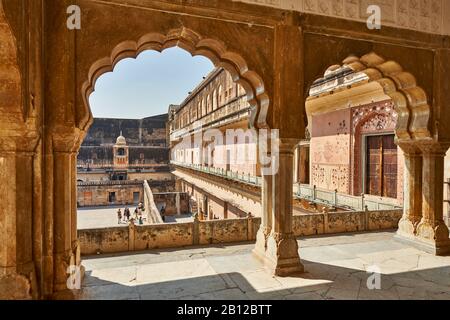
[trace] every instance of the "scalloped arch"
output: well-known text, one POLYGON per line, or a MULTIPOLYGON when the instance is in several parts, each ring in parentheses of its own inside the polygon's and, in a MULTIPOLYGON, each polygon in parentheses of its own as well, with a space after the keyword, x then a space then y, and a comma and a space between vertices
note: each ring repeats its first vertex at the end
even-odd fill
POLYGON ((84 103, 86 116, 79 120, 79 127, 85 131, 92 122, 93 118, 89 102, 89 96, 94 92, 96 82, 101 75, 108 72, 112 72, 119 61, 126 58, 135 58, 144 51, 149 50, 154 50, 160 52, 172 47, 179 47, 189 52, 192 56, 196 56, 200 55, 209 58, 216 67, 222 67, 230 73, 234 81, 242 86, 246 91, 251 110, 250 120, 252 125, 258 128, 268 128, 266 120, 267 113, 270 102, 269 96, 266 92, 262 78, 255 72, 248 69, 248 65, 242 56, 237 53, 229 51, 223 43, 214 39, 203 39, 200 35, 189 29, 183 28, 170 30, 166 35, 158 33, 150 33, 143 36, 136 41, 131 40, 125 41, 119 44, 111 51, 111 55, 96 61, 91 67, 89 71, 88 78, 82 86, 82 95, 84 103))
MULTIPOLYGON (((372 52, 361 57, 351 56, 344 59, 342 63, 357 72, 364 73, 368 76, 370 82, 377 82, 382 88, 385 94, 393 100, 398 117, 396 131, 398 141, 407 141, 421 139, 431 139, 431 134, 429 129, 431 113, 431 109, 425 92, 422 88, 418 86, 416 79, 411 73, 404 71, 401 65, 395 61, 391 60, 387 61, 376 53, 372 52)), ((325 71, 325 76, 330 68, 334 68, 337 66, 332 66, 325 71)))

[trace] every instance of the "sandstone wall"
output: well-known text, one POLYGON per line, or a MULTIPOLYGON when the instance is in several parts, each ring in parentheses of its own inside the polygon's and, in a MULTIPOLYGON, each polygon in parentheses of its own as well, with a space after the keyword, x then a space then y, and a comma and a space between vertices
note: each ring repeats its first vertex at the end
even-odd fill
POLYGON ((161 213, 161 208, 165 208, 165 212, 164 215, 170 216, 180 214, 190 214, 190 199, 189 194, 185 193, 159 193, 153 192, 153 196, 156 206, 161 213))
POLYGON ((347 1, 339 0, 332 1, 314 0, 232 0, 236 1, 297 11, 301 12, 334 17, 336 18, 366 22, 368 16, 367 9, 369 5, 379 5, 381 9, 382 25, 392 26, 404 29, 410 29, 424 32, 447 35, 450 35, 450 20, 445 18, 450 15, 450 2, 446 1, 436 1, 424 0, 420 1, 410 0, 358 0, 347 1))
POLYGON ((345 109, 315 116, 312 117, 312 126, 310 150, 311 166, 311 180, 312 184, 320 188, 331 190, 338 190, 339 193, 350 194, 350 130, 349 125, 351 121, 350 109, 345 109))
POLYGON ((168 114, 163 114, 161 115, 140 119, 123 119, 101 118, 95 118, 94 122, 90 128, 86 137, 83 142, 83 146, 92 146, 111 145, 115 143, 117 138, 121 133, 126 137, 128 146, 166 146, 166 122, 168 118, 168 114))
MULTIPOLYGON (((79 230, 78 234, 81 246, 82 255, 91 255, 99 253, 107 253, 137 251, 151 249, 185 247, 189 246, 254 241, 261 222, 260 218, 244 219, 237 219, 206 221, 197 221, 189 223, 158 224, 147 226, 135 226, 100 229, 79 230)), ((313 235, 343 233, 361 231, 387 230, 396 228, 402 215, 402 210, 388 211, 342 212, 323 214, 313 214, 297 215, 293 217, 293 230, 296 237, 313 235)))
POLYGON ((114 204, 115 205, 137 205, 138 203, 143 201, 143 188, 141 184, 132 185, 134 184, 126 185, 90 185, 86 184, 82 186, 78 186, 77 199, 77 203, 78 207, 106 206, 114 204), (109 201, 112 200, 110 196, 113 192, 115 195, 115 201, 109 201))

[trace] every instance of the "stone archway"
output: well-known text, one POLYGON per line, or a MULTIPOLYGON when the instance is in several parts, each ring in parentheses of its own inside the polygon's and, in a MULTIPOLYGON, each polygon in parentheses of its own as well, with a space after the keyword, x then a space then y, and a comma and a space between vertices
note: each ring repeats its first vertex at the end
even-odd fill
MULTIPOLYGON (((351 148, 352 152, 351 158, 351 162, 353 169, 350 176, 350 181, 352 185, 351 191, 353 195, 357 196, 362 194, 364 189, 363 177, 364 177, 364 169, 361 158, 364 153, 363 146, 363 141, 364 135, 394 133, 396 127, 398 115, 394 110, 394 103, 391 101, 385 101, 382 106, 377 105, 357 107, 352 113, 352 120, 351 129, 354 137, 351 148)), ((404 176, 401 174, 399 180, 404 176)))
POLYGON ((84 83, 81 89, 84 103, 87 109, 86 116, 80 120, 80 125, 84 131, 92 121, 92 114, 89 103, 88 97, 94 90, 95 84, 99 77, 105 73, 113 71, 116 64, 123 59, 128 58, 135 58, 144 51, 149 50, 153 50, 161 52, 169 48, 177 46, 185 50, 194 56, 199 55, 209 58, 216 67, 222 67, 230 73, 234 82, 242 86, 245 90, 247 94, 247 100, 250 105, 252 113, 251 118, 251 125, 258 127, 267 127, 266 118, 270 101, 268 93, 265 90, 265 86, 261 77, 254 71, 250 70, 246 62, 242 56, 237 53, 229 51, 223 43, 217 40, 208 38, 204 39, 198 34, 191 30, 186 28, 172 29, 165 35, 157 33, 150 33, 143 36, 136 41, 131 40, 120 43, 111 51, 111 56, 98 60, 90 67, 88 78, 84 83))
MULTIPOLYGON (((132 6, 125 9, 119 6, 80 0, 84 22, 92 18, 94 22, 84 24, 81 32, 67 30, 61 23, 47 44, 56 50, 48 50, 47 61, 55 61, 64 56, 63 63, 59 68, 51 63, 47 72, 53 76, 48 78, 47 89, 53 93, 46 106, 51 112, 46 113, 45 147, 46 175, 48 182, 45 191, 45 213, 53 227, 44 235, 46 243, 52 243, 53 246, 48 254, 53 259, 48 264, 44 282, 48 284, 43 295, 51 296, 56 292, 64 292, 67 287, 67 271, 70 266, 81 267, 81 261, 76 224, 76 160, 77 152, 92 121, 92 115, 88 102, 88 97, 95 87, 95 82, 101 74, 112 71, 117 62, 124 58, 135 57, 144 50, 154 50, 161 51, 167 48, 178 46, 193 54, 206 56, 217 66, 223 67, 231 73, 234 81, 242 85, 252 106, 252 122, 257 129, 274 127, 274 120, 270 110, 271 104, 278 105, 272 98, 276 94, 281 95, 284 85, 278 85, 275 89, 273 78, 274 71, 272 50, 267 48, 267 43, 273 43, 276 26, 272 22, 255 26, 235 22, 231 19, 211 19, 198 14, 192 15, 183 12, 190 9, 184 6, 164 12, 153 10, 151 4, 143 4, 142 9, 132 6), (114 18, 123 19, 124 10, 131 12, 135 18, 117 25, 114 18), (244 46, 251 41, 255 46, 244 46), (92 10, 82 10, 88 7, 92 10)), ((54 12, 65 12, 64 2, 59 3, 50 9, 54 12)), ((297 27, 289 27, 298 31, 297 27)), ((283 127, 287 130, 293 128, 283 127)), ((290 103, 296 103, 291 99, 290 103)))
MULTIPOLYGON (((142 52, 146 50, 155 50, 161 52, 166 49, 177 46, 187 51, 193 55, 201 55, 210 59, 216 67, 222 67, 230 73, 234 82, 242 86, 247 94, 247 100, 250 105, 251 112, 249 124, 257 129, 270 129, 267 119, 269 115, 270 95, 267 91, 263 79, 257 72, 250 70, 246 61, 240 54, 228 50, 222 41, 203 37, 192 30, 184 28, 170 30, 166 35, 158 33, 150 33, 143 36, 136 41, 131 40, 122 42, 113 48, 109 57, 102 58, 93 63, 89 71, 88 79, 83 83, 81 90, 86 110, 86 115, 80 122, 81 130, 86 131, 93 120, 89 104, 88 97, 94 90, 97 79, 104 73, 113 71, 116 64, 124 58, 135 58, 142 52)), ((263 221, 255 251, 257 257, 262 258, 263 262, 271 268, 275 274, 282 275, 303 271, 298 254, 297 242, 292 233, 280 230, 271 235, 271 228, 267 219, 263 221), (266 248, 271 238, 271 252, 266 257, 266 248)), ((281 218, 270 218, 280 225, 282 215, 292 215, 292 211, 290 195, 287 191, 292 185, 288 168, 294 164, 291 160, 296 139, 288 139, 287 143, 282 144, 283 148, 281 155, 285 164, 281 165, 284 172, 278 175, 277 187, 280 183, 290 187, 283 188, 286 199, 281 201, 270 200, 262 201, 268 206, 264 209, 266 218, 272 214, 271 209, 267 204, 277 203, 284 208, 276 214, 281 218)), ((265 181, 269 184, 263 186, 263 199, 277 197, 280 193, 272 193, 271 187, 273 183, 271 176, 264 176, 265 181)), ((277 228, 288 230, 293 227, 283 225, 277 228)), ((292 224, 290 219, 287 224, 292 224)))
MULTIPOLYGON (((425 91, 417 85, 416 79, 411 73, 404 71, 400 64, 392 60, 388 61, 373 52, 359 58, 352 55, 343 60, 342 65, 334 65, 328 68, 324 77, 317 80, 313 85, 325 81, 328 74, 342 67, 349 68, 353 74, 364 75, 364 79, 359 80, 369 83, 374 83, 379 86, 366 86, 369 90, 358 94, 370 95, 365 99, 368 101, 374 97, 378 99, 389 99, 393 101, 398 117, 396 129, 396 134, 399 141, 410 141, 427 140, 431 138, 430 126, 431 110, 425 91)), ((313 100, 323 96, 323 94, 315 97, 310 96, 306 101, 310 103, 310 107, 306 109, 308 116, 313 112, 315 107, 311 107, 313 100)), ((342 86, 337 90, 332 91, 331 94, 335 94, 354 87, 350 84, 347 86, 342 86)))
POLYGON ((433 133, 436 129, 431 124, 432 109, 426 93, 418 84, 415 76, 404 70, 398 62, 387 60, 373 52, 359 58, 355 56, 350 56, 343 61, 341 65, 334 65, 328 68, 323 78, 316 80, 313 85, 317 88, 315 94, 307 99, 306 111, 310 119, 313 112, 327 107, 327 103, 318 104, 316 100, 325 97, 324 101, 329 102, 335 97, 339 97, 342 93, 341 103, 350 100, 345 95, 346 90, 357 90, 361 100, 367 103, 389 99, 393 102, 395 110, 398 116, 395 131, 397 144, 405 154, 404 214, 399 224, 398 238, 435 254, 445 253, 450 250, 449 232, 443 220, 443 165, 445 153, 448 149, 448 144, 440 143, 433 133), (341 71, 346 68, 348 73, 356 77, 361 76, 360 83, 341 83, 332 90, 319 88, 331 80, 333 73, 337 70, 341 71))

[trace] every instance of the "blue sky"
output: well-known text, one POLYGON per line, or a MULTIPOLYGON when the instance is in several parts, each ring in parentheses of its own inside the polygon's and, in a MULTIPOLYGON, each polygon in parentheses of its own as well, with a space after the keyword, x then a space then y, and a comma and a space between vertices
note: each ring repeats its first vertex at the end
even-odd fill
POLYGON ((170 48, 161 53, 154 51, 146 51, 142 53, 135 59, 125 59, 119 62, 112 73, 107 73, 101 76, 96 83, 95 90, 90 97, 90 104, 94 117, 138 119, 154 115, 166 113, 169 105, 181 103, 187 96, 189 92, 193 90, 214 67, 209 59, 199 56, 193 57, 187 52, 178 48, 170 48))

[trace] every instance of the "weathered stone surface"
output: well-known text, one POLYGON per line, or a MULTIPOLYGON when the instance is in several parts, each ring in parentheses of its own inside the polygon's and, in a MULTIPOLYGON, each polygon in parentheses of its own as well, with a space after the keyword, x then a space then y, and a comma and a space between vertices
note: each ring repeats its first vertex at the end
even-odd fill
POLYGON ((0 300, 27 300, 32 298, 31 291, 31 284, 30 280, 23 276, 15 275, 9 275, 5 276, 0 276, 0 300))
POLYGON ((449 271, 449 258, 432 256, 393 241, 394 233, 372 233, 310 238, 298 242, 309 246, 302 248, 302 256, 307 272, 299 276, 283 277, 272 276, 263 270, 260 263, 251 255, 253 244, 228 245, 220 248, 207 247, 169 251, 150 251, 127 257, 118 256, 87 258, 83 262, 88 270, 81 298, 86 299, 152 299, 205 300, 210 299, 295 300, 352 299, 369 300, 376 299, 387 300, 410 299, 449 299, 448 275, 449 271), (381 290, 368 290, 367 281, 372 274, 364 268, 372 264, 381 262, 381 290), (410 262, 415 259, 427 262, 412 269, 410 262), (324 260, 329 254, 331 250, 336 253, 331 259, 324 260), (362 258, 357 252, 367 252, 362 258), (380 260, 384 256, 385 262, 380 260))
MULTIPOLYGON (((129 233, 129 227, 121 227, 79 230, 78 235, 81 246, 82 255, 94 255, 98 253, 109 253, 148 250, 146 249, 186 247, 197 245, 219 244, 254 241, 261 222, 260 218, 243 219, 236 219, 204 221, 170 224, 160 224, 141 226, 136 226, 134 233, 129 233), (132 242, 129 238, 131 234, 135 235, 132 242)), ((347 233, 353 231, 370 231, 395 229, 401 216, 401 210, 393 211, 369 212, 369 221, 376 217, 377 224, 360 225, 358 221, 351 218, 365 215, 365 213, 334 213, 334 228, 323 226, 324 214, 293 215, 294 234, 295 237, 316 235, 317 225, 310 222, 317 221, 322 227, 320 234, 332 234, 347 233)), ((265 257, 265 247, 262 255, 258 256, 262 261, 265 257)), ((335 257, 332 253, 328 252, 329 257, 335 257)), ((354 250, 361 250, 360 247, 354 250)))
MULTIPOLYGON (((266 128, 279 129, 280 138, 301 140, 304 136, 304 96, 312 83, 327 68, 351 54, 362 56, 371 52, 382 52, 387 59, 401 62, 402 67, 414 76, 421 90, 413 90, 414 105, 411 132, 421 138, 428 131, 436 143, 445 142, 450 135, 447 109, 449 61, 448 37, 390 27, 374 32, 363 23, 308 14, 301 15, 290 11, 228 1, 153 1, 135 0, 131 6, 126 0, 117 5, 108 2, 78 1, 82 9, 82 30, 68 30, 66 23, 66 2, 54 0, 17 1, 0 1, 0 108, 1 112, 0 133, 0 176, 9 178, 9 188, 0 188, 0 197, 5 204, 0 215, 0 227, 5 241, 0 241, 0 269, 11 269, 30 280, 32 298, 51 298, 57 292, 66 290, 67 268, 70 264, 81 266, 76 230, 76 154, 93 120, 88 101, 99 76, 110 71, 121 58, 134 57, 145 49, 161 50, 177 45, 193 54, 204 55, 219 66, 223 66, 246 91, 251 110, 250 121, 257 129, 266 128), (421 107, 426 101, 432 109, 431 113, 421 107), (33 272, 40 274, 39 278, 32 276, 33 272)), ((439 177, 441 164, 431 165, 431 160, 426 158, 422 194, 431 200, 424 208, 424 219, 418 229, 421 236, 439 246, 447 234, 443 229, 438 211, 442 209, 442 182, 439 177)), ((291 186, 275 177, 273 187, 264 194, 274 199, 274 232, 289 235, 292 229, 291 186)), ((20 284, 9 297, 25 297, 29 295, 28 287, 20 284)), ((292 163, 285 168, 286 175, 292 177, 292 163)), ((295 245, 289 245, 287 252, 293 253, 295 245)), ((391 72, 390 63, 383 71, 391 72)))

